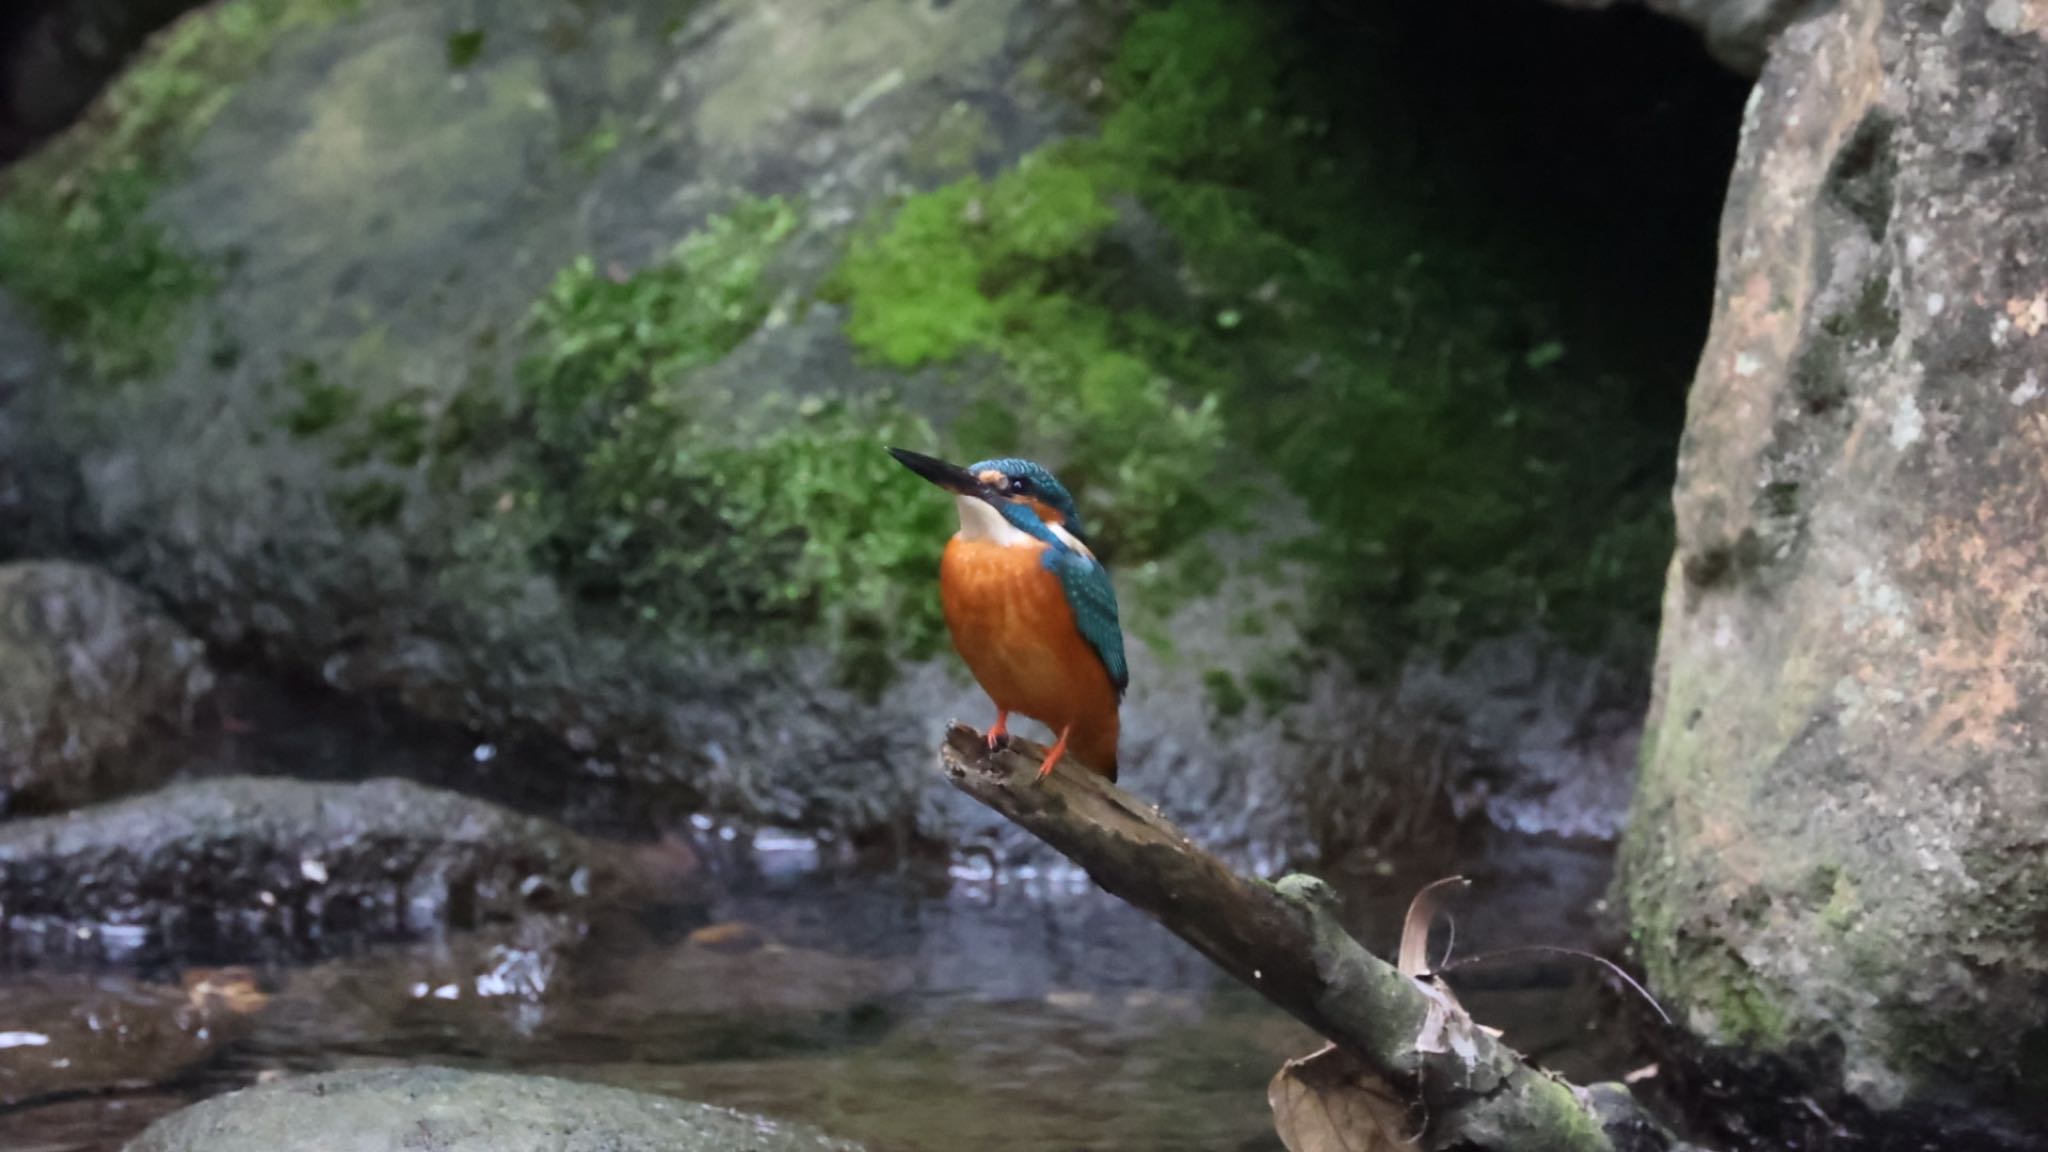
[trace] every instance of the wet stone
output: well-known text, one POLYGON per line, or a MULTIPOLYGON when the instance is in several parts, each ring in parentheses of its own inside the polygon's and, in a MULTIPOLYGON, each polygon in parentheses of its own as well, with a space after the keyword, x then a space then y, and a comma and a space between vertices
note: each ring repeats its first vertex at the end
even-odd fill
POLYGON ((621 876, 619 851, 541 819, 516 814, 486 802, 393 779, 338 785, 272 779, 227 778, 184 784, 102 807, 0 826, 0 906, 5 908, 5 947, 13 956, 150 961, 169 957, 310 958, 363 941, 415 938, 448 930, 507 923, 532 914, 579 914, 621 876))
POLYGON ((728 1110, 647 1094, 550 1078, 476 1073, 423 1067, 349 1071, 280 1081, 209 1100, 160 1121, 127 1146, 127 1152, 487 1152, 858 1152, 855 1145, 834 1141, 813 1130, 728 1110))

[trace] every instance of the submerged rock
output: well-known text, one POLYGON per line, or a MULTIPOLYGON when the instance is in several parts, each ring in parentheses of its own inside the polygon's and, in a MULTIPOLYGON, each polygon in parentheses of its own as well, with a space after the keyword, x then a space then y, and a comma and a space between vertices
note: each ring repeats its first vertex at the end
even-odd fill
POLYGON ((265 1050, 286 1063, 299 1059, 316 1062, 335 1050, 393 1049, 416 1053, 486 1050, 502 1055, 521 1045, 544 1045, 565 985, 573 989, 587 927, 567 916, 534 916, 519 921, 409 943, 372 947, 286 974, 264 1017, 265 1050))
POLYGON ((150 785, 165 766, 148 756, 148 743, 181 732, 214 682, 200 642, 157 613, 139 593, 97 569, 69 563, 41 562, 0 565, 0 789, 0 805, 11 811, 51 811, 150 785))
POLYGON ((47 1097, 153 1086, 172 1080, 209 1058, 232 1033, 238 1012, 201 992, 141 984, 127 977, 12 975, 0 979, 0 1105, 10 1107, 47 1097))
POLYGON ((1668 578, 1656 691, 1640 789, 1625 846, 1623 891, 1650 986, 1697 1035, 1748 1057, 1766 1053, 1800 1060, 1808 1085, 1896 1119, 1929 1109, 1948 1118, 1947 1147, 1973 1128, 2042 1133, 2048 1099, 2048 854, 2041 849, 2048 820, 2048 596, 2048 265, 2042 261, 2048 164, 2048 24, 2038 4, 1862 0, 1830 6, 1786 30, 1752 100, 1726 218, 1715 324, 1694 385, 1677 498, 1679 549, 1668 578))
POLYGON ((364 1070, 299 1077, 211 1099, 151 1125, 125 1152, 805 1152, 858 1152, 857 1146, 830 1139, 811 1129, 719 1108, 620 1089, 543 1077, 490 1074, 425 1067, 364 1070))
POLYGON ((742 953, 716 951, 695 945, 638 955, 626 964, 590 968, 584 995, 573 1011, 554 1014, 535 1048, 541 1052, 575 1051, 585 1055, 668 1063, 761 1058, 796 1051, 817 1051, 870 1041, 896 1023, 907 1008, 905 997, 917 985, 917 974, 898 959, 882 959, 771 945, 742 953))
POLYGON ((0 901, 14 952, 143 958, 256 950, 285 956, 315 954, 355 941, 402 938, 590 907, 592 893, 618 873, 616 852, 542 819, 518 815, 479 800, 388 778, 360 784, 322 784, 273 779, 229 778, 182 784, 105 806, 0 826, 0 901))

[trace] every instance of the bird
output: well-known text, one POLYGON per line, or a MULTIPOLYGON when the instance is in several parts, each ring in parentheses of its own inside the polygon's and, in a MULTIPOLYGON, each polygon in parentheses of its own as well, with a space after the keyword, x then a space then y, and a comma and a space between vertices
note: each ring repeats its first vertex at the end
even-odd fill
POLYGON ((1037 771, 1042 782, 1066 756, 1112 782, 1117 779, 1121 704, 1129 679, 1115 590, 1108 570, 1091 549, 1072 495, 1047 468, 1025 459, 987 459, 964 468, 927 455, 892 447, 887 450, 900 464, 954 496, 960 527, 945 546, 940 566, 940 599, 953 645, 998 711, 986 740, 991 751, 1003 745, 1012 712, 1044 723, 1058 735, 1037 771))

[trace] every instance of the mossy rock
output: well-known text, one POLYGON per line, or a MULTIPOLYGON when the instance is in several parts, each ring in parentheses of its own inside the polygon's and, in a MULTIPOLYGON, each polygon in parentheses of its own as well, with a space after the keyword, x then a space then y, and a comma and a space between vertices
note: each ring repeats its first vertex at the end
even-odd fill
POLYGON ((1206 729, 1216 672, 1247 686, 1235 723, 1271 746, 1295 741, 1315 674, 1355 691, 1411 654, 1506 627, 1599 619, 1664 544, 1662 504, 1630 488, 1620 510, 1585 498, 1664 450, 1609 394, 1592 347, 1560 352, 1517 253, 1459 239, 1439 272, 1412 259, 1452 174, 1383 169, 1373 153, 1403 126, 1332 145, 1333 95, 1306 81, 1312 40, 1260 5, 1221 0, 1121 9, 976 0, 937 5, 808 0, 791 7, 509 0, 480 15, 380 0, 227 0, 171 30, 78 132, 9 184, 0 219, 35 241, 0 279, 71 352, 72 381, 27 389, 10 411, 83 480, 79 498, 51 508, 209 640, 496 735, 542 734, 589 768, 755 820, 873 834, 948 833, 979 817, 931 791, 928 747, 946 718, 980 706, 945 652, 930 576, 949 526, 947 505, 880 451, 891 442, 975 458, 1014 450, 1048 461, 1071 483, 1118 578, 1140 684, 1128 705, 1130 779, 1228 816, 1225 836, 1297 839, 1306 781, 1239 782, 1217 750, 1189 751, 1177 733, 1206 729), (1580 397, 1558 419, 1502 418, 1503 394, 1580 397), (1405 307, 1411 346, 1374 318, 1405 307))

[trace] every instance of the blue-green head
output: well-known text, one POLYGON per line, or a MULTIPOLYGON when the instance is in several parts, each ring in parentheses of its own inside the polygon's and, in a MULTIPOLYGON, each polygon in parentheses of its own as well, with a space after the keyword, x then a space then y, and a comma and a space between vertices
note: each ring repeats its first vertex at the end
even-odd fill
POLYGON ((1027 534, 1058 547, 1067 547, 1077 540, 1085 550, 1086 533, 1072 495, 1050 470, 1032 461, 1018 458, 998 458, 981 461, 963 468, 932 457, 891 447, 889 452, 910 470, 954 494, 988 503, 1012 525, 1027 534))

